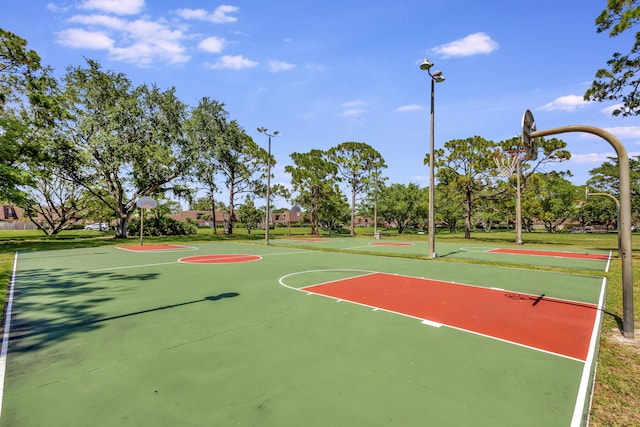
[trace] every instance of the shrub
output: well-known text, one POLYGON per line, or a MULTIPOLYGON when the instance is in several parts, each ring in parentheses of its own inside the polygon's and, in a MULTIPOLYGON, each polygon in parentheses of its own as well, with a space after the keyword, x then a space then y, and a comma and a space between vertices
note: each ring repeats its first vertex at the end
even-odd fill
MULTIPOLYGON (((169 217, 153 217, 145 218, 143 226, 144 227, 143 234, 146 236, 157 236, 180 235, 188 235, 197 233, 197 224, 195 221, 188 219, 184 222, 181 222, 169 217)), ((132 218, 128 224, 127 230, 129 234, 136 235, 140 235, 140 222, 139 218, 132 218)))

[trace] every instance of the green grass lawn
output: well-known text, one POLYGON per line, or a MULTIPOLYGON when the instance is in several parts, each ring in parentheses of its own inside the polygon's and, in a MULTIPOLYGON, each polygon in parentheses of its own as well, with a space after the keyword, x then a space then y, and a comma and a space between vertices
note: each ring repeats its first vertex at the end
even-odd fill
MULTIPOLYGON (((602 273, 608 280, 605 311, 595 390, 592 405, 591 426, 625 426, 640 425, 640 409, 637 404, 640 399, 640 332, 638 328, 640 291, 638 286, 634 286, 636 339, 624 339, 618 327, 622 314, 622 289, 621 262, 617 257, 617 234, 577 234, 536 232, 523 234, 524 245, 605 250, 612 250, 614 254, 609 273, 602 273)), ((123 242, 113 239, 113 232, 101 233, 81 230, 64 232, 56 236, 44 236, 38 231, 0 231, 0 299, 4 307, 15 251, 53 250, 119 244, 123 242)), ((233 236, 213 235, 211 229, 200 229, 196 236, 153 238, 145 237, 145 243, 162 242, 180 242, 218 240, 250 240, 261 245, 264 239, 263 230, 253 230, 249 235, 245 229, 238 228, 233 236)), ((443 230, 436 235, 436 242, 465 243, 499 245, 513 245, 514 235, 512 231, 473 232, 471 241, 463 239, 463 233, 451 234, 443 230)), ((270 231, 270 239, 285 239, 291 236, 308 236, 309 229, 296 227, 279 227, 270 231)), ((427 235, 413 234, 399 235, 392 230, 382 230, 383 240, 426 241, 427 235)), ((640 235, 633 235, 633 274, 637 284, 640 277, 640 235)), ((373 228, 356 230, 360 237, 373 236, 373 228)), ((139 237, 131 235, 129 244, 134 244, 139 237)), ((348 234, 342 233, 341 237, 348 238, 348 234)), ((329 233, 323 232, 323 236, 330 237, 329 233)), ((464 262, 459 259, 450 262, 464 262)), ((425 254, 425 262, 430 262, 425 254)))

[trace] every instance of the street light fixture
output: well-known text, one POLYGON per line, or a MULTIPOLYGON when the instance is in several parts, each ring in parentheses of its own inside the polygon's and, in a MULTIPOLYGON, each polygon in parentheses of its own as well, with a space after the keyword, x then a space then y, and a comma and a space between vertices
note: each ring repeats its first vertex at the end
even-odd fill
POLYGON ((271 138, 276 137, 279 133, 279 131, 275 131, 271 134, 269 134, 267 129, 263 127, 260 127, 256 129, 258 132, 263 133, 268 136, 268 146, 267 169, 267 178, 266 201, 265 230, 265 244, 269 246, 269 237, 270 215, 270 174, 271 162, 270 164, 271 156, 271 138))
POLYGON ((427 71, 431 79, 431 92, 430 133, 430 146, 429 169, 429 190, 428 223, 429 256, 436 259, 437 255, 435 249, 435 225, 434 214, 435 192, 434 161, 434 91, 435 83, 443 82, 445 79, 440 70, 430 72, 434 64, 425 58, 420 65, 420 69, 427 71))

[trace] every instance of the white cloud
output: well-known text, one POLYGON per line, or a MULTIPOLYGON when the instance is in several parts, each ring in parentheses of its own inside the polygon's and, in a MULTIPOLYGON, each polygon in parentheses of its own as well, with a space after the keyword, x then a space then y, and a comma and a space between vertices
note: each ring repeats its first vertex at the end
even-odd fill
POLYGON ((343 108, 344 107, 346 108, 353 107, 357 107, 366 105, 366 103, 364 101, 360 100, 355 100, 351 101, 348 101, 341 104, 343 108))
POLYGON ((204 51, 211 53, 220 53, 224 49, 225 41, 224 39, 218 37, 212 36, 213 37, 208 37, 204 39, 199 43, 198 48, 204 51))
POLYGON ((96 49, 107 50, 112 48, 114 44, 114 40, 102 32, 96 31, 87 31, 82 29, 72 28, 70 29, 64 30, 57 33, 58 41, 63 45, 75 48, 96 49))
POLYGON ((276 72, 287 71, 292 69, 296 67, 296 65, 276 60, 270 60, 268 65, 271 72, 276 72))
POLYGON ((615 104, 602 109, 600 111, 604 114, 609 115, 607 116, 613 115, 614 110, 621 109, 623 106, 623 104, 619 103, 621 104, 615 104))
POLYGON ((361 115, 367 112, 367 110, 365 109, 359 108, 356 108, 352 109, 348 109, 342 112, 341 115, 343 116, 350 117, 354 116, 361 115))
POLYGON ((539 111, 540 110, 552 111, 557 110, 569 112, 575 111, 577 108, 585 106, 589 104, 589 102, 584 100, 582 96, 574 95, 568 95, 566 96, 562 96, 549 103, 548 103, 541 107, 539 107, 539 111))
POLYGON ((175 64, 187 62, 190 58, 187 54, 182 42, 186 37, 182 31, 172 29, 163 22, 140 19, 130 21, 105 15, 79 15, 69 18, 71 22, 86 25, 88 29, 69 29, 58 32, 58 43, 75 48, 105 49, 113 59, 119 60, 144 66, 148 66, 158 61, 175 64), (99 27, 104 30, 98 31, 92 29, 99 27))
POLYGON ((237 70, 254 67, 260 64, 259 62, 253 61, 243 57, 242 55, 237 55, 233 56, 229 55, 226 55, 221 57, 217 63, 209 65, 209 68, 216 69, 223 69, 225 68, 237 70))
POLYGON ((207 21, 215 23, 228 23, 237 21, 237 17, 228 15, 238 11, 239 7, 228 5, 221 5, 212 12, 210 13, 203 9, 180 9, 176 10, 177 14, 184 19, 191 20, 189 19, 207 21))
MULTIPOLYGON (((193 34, 186 33, 188 26, 183 22, 169 21, 163 18, 151 19, 146 16, 132 19, 123 19, 123 15, 131 15, 142 12, 145 5, 144 0, 78 0, 76 8, 95 11, 94 13, 78 14, 69 18, 67 22, 74 26, 57 33, 57 43, 77 49, 87 48, 105 51, 112 59, 144 66, 149 66, 157 63, 180 64, 190 60, 187 50, 188 40, 200 39, 197 45, 198 50, 216 54, 223 51, 227 43, 224 38, 213 36, 202 39, 193 34)), ((239 10, 237 6, 222 5, 211 11, 200 9, 178 9, 176 15, 189 20, 194 19, 218 23, 235 22, 237 18, 231 15, 239 10)), ((236 55, 236 57, 225 57, 213 67, 239 69, 258 65, 254 62, 236 55)), ((293 66, 282 62, 272 65, 279 71, 293 66)))
POLYGON ((340 105, 345 109, 340 113, 341 116, 350 117, 361 115, 368 111, 364 108, 366 106, 366 102, 361 100, 353 100, 351 101, 344 102, 340 105))
POLYGON ((485 33, 481 32, 472 34, 465 37, 443 45, 438 46, 432 49, 433 52, 448 57, 469 56, 479 54, 488 54, 498 49, 498 43, 485 33))
POLYGON ((625 127, 615 127, 605 128, 605 130, 609 132, 618 138, 627 140, 630 139, 640 139, 640 126, 629 126, 625 127))
POLYGON ((141 12, 144 6, 144 0, 85 0, 78 6, 82 9, 95 10, 100 10, 104 12, 122 15, 128 15, 137 14, 141 12))
POLYGON ((423 106, 416 104, 409 104, 411 105, 406 105, 398 107, 395 111, 398 112, 405 112, 419 110, 424 108, 423 106))
POLYGON ((617 157, 617 154, 613 152, 609 152, 607 153, 597 153, 575 154, 571 155, 570 163, 585 165, 600 165, 605 162, 609 161, 609 157, 617 157))
POLYGON ((127 21, 120 18, 115 17, 106 15, 77 15, 70 18, 69 22, 80 24, 84 24, 90 26, 100 26, 105 27, 111 29, 121 30, 125 28, 127 24, 127 21))

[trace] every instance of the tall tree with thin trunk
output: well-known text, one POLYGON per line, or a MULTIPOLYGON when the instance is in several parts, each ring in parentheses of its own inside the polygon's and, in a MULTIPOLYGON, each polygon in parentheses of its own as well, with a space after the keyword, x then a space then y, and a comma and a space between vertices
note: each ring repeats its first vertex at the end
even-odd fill
POLYGON ((350 191, 351 195, 351 211, 350 234, 355 236, 355 225, 356 203, 359 197, 375 187, 380 170, 387 167, 384 160, 378 151, 366 143, 358 142, 344 142, 332 148, 328 151, 329 158, 337 165, 339 175, 350 191))
POLYGON ((325 151, 314 149, 306 153, 293 152, 290 156, 294 164, 285 166, 285 171, 291 175, 291 182, 294 192, 298 193, 294 201, 307 210, 310 217, 312 235, 319 235, 319 224, 320 214, 328 210, 326 205, 336 200, 340 200, 337 179, 337 166, 328 159, 325 151))
POLYGON ((215 216, 216 201, 214 196, 218 190, 218 183, 219 165, 216 157, 222 140, 228 114, 224 109, 224 104, 204 96, 199 102, 198 106, 193 109, 185 125, 187 136, 193 144, 201 146, 202 150, 193 165, 192 173, 197 181, 204 185, 209 202, 212 219, 212 233, 217 235, 217 228, 215 216))
MULTIPOLYGON (((232 120, 224 126, 221 137, 216 147, 216 159, 219 169, 229 193, 229 201, 227 215, 226 234, 233 234, 235 214, 235 200, 239 195, 249 193, 259 193, 263 185, 260 179, 255 176, 260 174, 267 162, 267 151, 259 147, 244 131, 236 121, 232 120)), ((272 155, 271 165, 275 164, 275 160, 272 155)))
POLYGON ((460 193, 464 197, 465 239, 471 239, 472 217, 474 211, 474 205, 479 199, 493 196, 489 190, 492 185, 488 172, 494 167, 492 156, 496 149, 495 143, 478 136, 465 139, 448 141, 444 145, 444 149, 436 150, 436 159, 435 164, 438 169, 437 175, 440 182, 444 185, 460 193))

